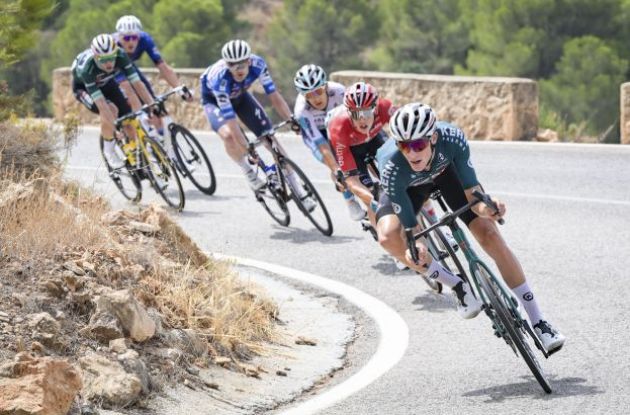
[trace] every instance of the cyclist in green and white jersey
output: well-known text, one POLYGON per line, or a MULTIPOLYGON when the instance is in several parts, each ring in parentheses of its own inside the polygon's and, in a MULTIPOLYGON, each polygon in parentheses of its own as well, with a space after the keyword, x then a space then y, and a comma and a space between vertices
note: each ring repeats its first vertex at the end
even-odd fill
MULTIPOLYGON (((403 235, 403 229, 412 229, 418 226, 416 215, 423 203, 434 190, 438 189, 453 212, 471 201, 475 190, 483 191, 471 162, 469 145, 462 130, 451 124, 437 121, 435 113, 431 107, 420 103, 411 103, 397 110, 389 122, 392 138, 378 150, 377 157, 384 193, 380 200, 376 215, 379 240, 386 250, 413 269, 452 288, 459 303, 458 310, 463 318, 472 318, 480 312, 480 302, 475 298, 469 285, 432 259, 425 246, 418 242, 419 264, 412 260, 403 235)), ((529 286, 520 263, 503 238, 495 222, 505 214, 506 208, 504 202, 494 199, 499 211, 496 215, 494 210, 484 204, 477 204, 469 211, 460 216, 486 253, 493 258, 503 278, 516 295, 527 314, 537 335, 548 352, 556 351, 565 343, 565 337, 551 326, 543 315, 529 286)))
MULTIPOLYGON (((115 121, 118 116, 129 114, 132 110, 137 111, 141 106, 136 90, 144 102, 150 104, 154 102, 153 98, 142 82, 132 62, 123 50, 119 48, 111 35, 107 34, 100 34, 92 40, 90 49, 84 51, 76 57, 72 65, 73 85, 73 91, 76 99, 94 113, 99 114, 101 123, 101 135, 104 141, 104 154, 112 168, 120 168, 125 164, 115 152, 115 121), (127 80, 120 82, 120 88, 114 77, 120 73, 124 73, 127 80)), ((125 129, 128 135, 135 136, 135 130, 133 121, 125 124, 125 129)))

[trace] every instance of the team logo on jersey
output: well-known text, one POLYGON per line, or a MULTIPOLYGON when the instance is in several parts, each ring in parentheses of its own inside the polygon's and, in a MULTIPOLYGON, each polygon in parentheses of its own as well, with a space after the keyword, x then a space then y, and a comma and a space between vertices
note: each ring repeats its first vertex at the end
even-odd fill
POLYGON ((392 206, 394 211, 396 214, 400 214, 401 210, 402 210, 400 205, 392 202, 392 206))
POLYGON ((445 158, 443 154, 441 153, 439 153, 438 158, 439 161, 444 161, 445 158))
POLYGON ((467 164, 471 169, 474 169, 471 159, 469 157, 467 164))

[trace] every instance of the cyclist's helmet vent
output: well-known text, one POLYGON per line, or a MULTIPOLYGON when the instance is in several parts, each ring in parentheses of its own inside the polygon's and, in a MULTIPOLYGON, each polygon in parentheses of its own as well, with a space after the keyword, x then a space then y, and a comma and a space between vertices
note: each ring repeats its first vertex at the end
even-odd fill
POLYGON ((304 93, 319 88, 327 83, 327 76, 324 70, 320 66, 312 64, 308 64, 301 67, 296 73, 294 80, 294 84, 297 90, 304 93))
POLYGON ((91 49, 94 55, 97 56, 113 54, 117 49, 117 45, 113 38, 110 34, 100 34, 93 38, 91 45, 91 49))
POLYGON ((245 60, 249 58, 251 54, 251 49, 249 45, 246 41, 240 40, 231 40, 224 45, 222 49, 222 56, 223 60, 229 63, 233 63, 245 60))
POLYGON ((378 94, 375 88, 371 85, 364 82, 357 82, 346 89, 344 96, 344 104, 350 111, 373 108, 376 106, 378 98, 378 94))
POLYGON ((436 128, 436 115, 434 111, 430 106, 420 103, 411 103, 405 105, 397 110, 390 119, 389 124, 390 130, 393 136, 396 141, 411 141, 430 137, 434 132, 436 128))
POLYGON ((137 33, 142 31, 142 25, 139 19, 132 15, 126 15, 119 18, 116 24, 116 29, 118 33, 137 33))

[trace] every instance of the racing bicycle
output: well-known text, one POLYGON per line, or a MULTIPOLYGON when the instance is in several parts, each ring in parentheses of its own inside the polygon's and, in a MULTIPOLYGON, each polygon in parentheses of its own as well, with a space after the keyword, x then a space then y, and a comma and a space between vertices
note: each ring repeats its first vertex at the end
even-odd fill
POLYGON ((291 218, 287 203, 293 201, 299 209, 307 218, 323 235, 330 236, 333 232, 333 225, 327 209, 322 199, 314 186, 303 171, 289 158, 283 154, 275 137, 275 131, 286 125, 291 121, 287 120, 276 125, 253 141, 249 141, 249 162, 256 167, 256 172, 260 176, 264 175, 265 186, 255 192, 256 200, 261 203, 270 216, 281 226, 288 226, 291 218), (273 162, 269 164, 265 163, 256 150, 262 144, 267 148, 273 157, 273 162), (299 183, 292 183, 286 176, 291 172, 295 172, 299 183), (316 204, 309 210, 304 204, 305 198, 311 198, 316 204), (302 186, 299 190, 293 186, 302 186))
MULTIPOLYGON (((476 296, 483 304, 482 308, 490 320, 496 336, 503 339, 516 355, 521 356, 540 385, 547 394, 552 392, 551 386, 544 371, 533 350, 531 344, 540 350, 545 358, 549 356, 527 320, 521 316, 518 306, 518 302, 509 289, 497 278, 486 264, 480 260, 472 248, 465 234, 456 221, 459 216, 479 203, 483 203, 498 212, 497 207, 487 194, 477 191, 473 193, 474 199, 464 206, 454 212, 448 210, 441 195, 438 191, 433 193, 431 197, 439 203, 445 214, 438 222, 426 228, 416 235, 412 229, 406 229, 407 243, 412 259, 418 264, 418 253, 415 240, 431 234, 441 241, 441 246, 448 254, 448 260, 459 275, 473 286, 476 296), (462 265, 460 259, 446 239, 440 228, 445 226, 449 228, 458 244, 460 253, 468 264, 467 271, 462 265)), ((503 219, 499 219, 499 224, 504 224, 503 219)))

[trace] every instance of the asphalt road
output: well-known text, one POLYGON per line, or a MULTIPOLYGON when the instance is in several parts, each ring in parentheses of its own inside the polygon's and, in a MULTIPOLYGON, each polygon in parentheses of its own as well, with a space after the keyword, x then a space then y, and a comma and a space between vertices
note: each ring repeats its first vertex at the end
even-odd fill
MULTIPOLYGON (((630 151, 629 147, 522 143, 472 143, 472 157, 479 178, 488 192, 506 201, 509 210, 502 232, 521 262, 545 315, 569 338, 564 349, 543 363, 551 379, 554 395, 544 394, 522 360, 517 359, 501 340, 494 337, 487 318, 482 315, 470 322, 459 319, 449 299, 429 293, 418 276, 396 271, 391 259, 348 216, 342 200, 329 183, 325 167, 317 163, 297 138, 282 137, 291 158, 300 164, 315 183, 333 216, 335 232, 331 238, 320 235, 292 205, 292 222, 289 228, 278 227, 255 200, 236 166, 229 161, 216 135, 200 134, 218 176, 217 194, 208 198, 187 185, 186 208, 178 217, 179 223, 203 249, 280 264, 345 282, 385 302, 400 314, 409 326, 410 335, 408 352, 393 369, 360 392, 326 410, 325 414, 415 414, 422 413, 517 414, 628 413, 630 409, 630 304, 630 151)), ((98 151, 96 130, 84 131, 68 160, 67 174, 109 196, 116 207, 133 207, 123 201, 105 173, 98 151)), ((363 322, 357 342, 349 351, 349 368, 336 374, 335 383, 357 370, 369 358, 378 339, 378 332, 362 315, 357 318, 363 322)), ((146 185, 142 203, 160 200, 146 185)))

